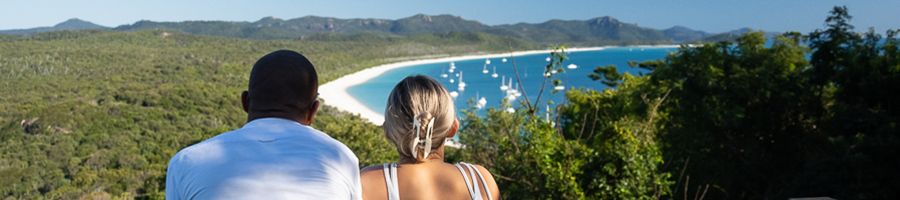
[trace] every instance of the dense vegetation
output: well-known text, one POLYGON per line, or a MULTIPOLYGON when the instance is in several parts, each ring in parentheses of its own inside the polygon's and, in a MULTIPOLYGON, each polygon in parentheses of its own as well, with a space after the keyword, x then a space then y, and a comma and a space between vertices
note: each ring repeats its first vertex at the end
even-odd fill
MULTIPOLYGON (((740 36, 736 42, 711 43, 695 48, 684 47, 664 60, 633 65, 653 71, 643 77, 617 73, 614 66, 598 67, 591 77, 614 88, 601 91, 580 89, 567 91, 568 102, 549 112, 556 115, 548 120, 541 115, 523 111, 512 113, 490 110, 485 118, 468 113, 461 140, 468 147, 454 156, 486 165, 498 178, 504 196, 511 198, 616 199, 652 199, 662 197, 680 199, 783 199, 793 197, 829 196, 840 199, 898 199, 900 184, 900 99, 900 45, 896 31, 888 31, 886 38, 871 31, 862 34, 854 32, 846 7, 836 7, 826 21, 827 27, 808 34, 786 33, 768 45, 764 33, 756 32, 740 36)), ((557 69, 552 62, 547 70, 557 69)))
MULTIPOLYGON (((482 164, 493 172, 506 199, 640 199, 673 198, 748 199, 825 196, 843 199, 897 199, 900 186, 900 141, 898 95, 900 88, 900 48, 896 30, 883 35, 854 32, 846 8, 837 7, 827 19, 827 28, 807 34, 787 33, 768 43, 763 33, 749 33, 730 42, 710 43, 694 48, 684 47, 664 60, 633 64, 652 71, 640 77, 616 72, 615 66, 599 66, 591 77, 613 88, 600 91, 576 88, 565 92, 568 102, 506 102, 524 108, 510 114, 503 107, 490 109, 481 117, 472 109, 462 116, 461 140, 465 148, 448 150, 448 158, 482 164), (551 103, 553 109, 543 109, 542 103, 551 103)), ((130 32, 86 31, 44 33, 25 37, 0 37, 0 193, 5 199, 162 198, 166 163, 178 149, 240 126, 246 118, 238 107, 238 93, 243 90, 251 64, 260 56, 275 49, 295 49, 309 56, 318 67, 322 83, 375 64, 432 56, 443 56, 485 51, 535 48, 535 42, 487 33, 460 32, 424 33, 400 36, 374 33, 340 34, 317 34, 298 40, 257 40, 191 35, 159 29, 130 32)), ((351 147, 364 165, 393 161, 396 155, 377 127, 349 114, 325 106, 313 126, 327 132, 351 147)), ((556 51, 546 70, 562 70, 567 56, 556 51)), ((556 83, 551 76, 546 83, 556 83)))
POLYGON ((46 32, 63 31, 67 30, 71 31, 76 30, 100 30, 109 29, 109 28, 89 22, 77 18, 73 18, 50 27, 40 27, 25 29, 0 30, 0 35, 27 35, 46 32))
MULTIPOLYGON (((72 199, 84 197, 162 198, 165 173, 168 158, 179 149, 225 131, 241 127, 246 116, 239 108, 239 92, 245 89, 250 66, 261 56, 276 49, 292 49, 305 53, 317 66, 322 83, 369 66, 424 56, 444 56, 511 48, 536 48, 530 44, 506 38, 474 34, 443 34, 398 38, 360 36, 297 41, 291 40, 252 40, 188 35, 162 31, 116 32, 94 31, 45 33, 23 38, 10 38, 0 43, 0 157, 0 197, 12 199, 72 199)), ((354 116, 324 107, 313 126, 331 134, 351 147, 366 165, 394 160, 393 150, 382 136, 380 129, 354 116)))
POLYGON ((602 17, 586 20, 552 20, 539 24, 522 23, 492 26, 450 15, 429 15, 420 14, 395 20, 379 19, 344 19, 325 17, 309 16, 285 20, 271 17, 266 17, 254 22, 199 21, 167 22, 140 21, 133 24, 116 27, 115 30, 126 31, 156 29, 168 29, 182 31, 186 33, 260 39, 290 39, 303 38, 320 34, 354 34, 365 33, 390 36, 405 36, 423 34, 458 32, 478 33, 517 38, 543 44, 551 44, 563 42, 585 45, 656 44, 680 41, 684 38, 701 38, 709 34, 698 31, 681 31, 677 37, 666 32, 619 21, 611 17, 602 17))
POLYGON ((564 43, 580 45, 666 44, 682 42, 711 41, 708 39, 727 39, 745 32, 745 29, 724 33, 723 35, 732 37, 716 37, 712 34, 679 26, 661 30, 643 27, 630 23, 623 22, 608 16, 584 20, 551 20, 541 23, 521 23, 492 26, 450 15, 429 15, 420 14, 395 20, 383 19, 344 19, 327 17, 309 16, 284 20, 272 17, 266 17, 254 22, 208 21, 158 22, 144 20, 112 28, 104 27, 78 19, 71 19, 51 27, 11 30, 0 30, 0 34, 17 35, 27 35, 44 32, 67 30, 103 30, 126 31, 155 30, 168 30, 192 34, 255 39, 303 39, 321 34, 334 35, 350 35, 363 34, 398 37, 425 34, 444 34, 454 32, 461 32, 517 38, 541 44, 553 44, 564 43))

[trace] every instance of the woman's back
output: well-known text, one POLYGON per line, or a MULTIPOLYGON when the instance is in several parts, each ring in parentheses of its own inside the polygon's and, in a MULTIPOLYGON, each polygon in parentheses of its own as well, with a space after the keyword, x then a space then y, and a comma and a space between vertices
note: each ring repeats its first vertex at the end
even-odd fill
MULTIPOLYGON (((473 165, 478 171, 469 171, 469 167, 462 163, 458 164, 459 168, 453 164, 445 163, 440 160, 430 160, 432 161, 413 164, 402 164, 396 165, 397 191, 401 199, 475 199, 470 194, 469 186, 476 187, 482 199, 499 199, 499 190, 492 176, 484 167, 473 165), (466 178, 460 172, 460 168, 466 173, 466 178), (488 191, 483 187, 487 185, 488 191), (472 175, 475 175, 474 182, 472 175), (491 197, 487 198, 490 192, 491 197)), ((363 187, 363 199, 389 199, 388 182, 392 179, 386 179, 385 170, 389 171, 388 177, 392 176, 389 169, 383 165, 367 167, 361 173, 361 180, 363 187)))
POLYGON ((382 127, 388 140, 394 144, 399 154, 401 164, 375 165, 362 170, 361 175, 362 190, 364 199, 387 199, 391 200, 406 199, 499 199, 499 190, 491 174, 482 167, 463 163, 456 165, 444 163, 444 145, 448 138, 453 138, 459 127, 452 97, 442 85, 435 80, 425 76, 410 76, 399 82, 389 94, 384 123, 382 127))

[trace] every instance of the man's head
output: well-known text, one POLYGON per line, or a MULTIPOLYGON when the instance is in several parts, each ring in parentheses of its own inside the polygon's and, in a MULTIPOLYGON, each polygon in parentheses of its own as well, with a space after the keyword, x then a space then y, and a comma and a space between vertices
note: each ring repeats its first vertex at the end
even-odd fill
POLYGON ((287 118, 308 125, 312 122, 319 105, 317 99, 317 74, 313 65, 307 58, 297 52, 286 50, 280 50, 268 54, 259 59, 254 65, 250 75, 248 90, 242 93, 242 100, 243 108, 248 114, 248 122, 258 118, 273 117, 287 118))

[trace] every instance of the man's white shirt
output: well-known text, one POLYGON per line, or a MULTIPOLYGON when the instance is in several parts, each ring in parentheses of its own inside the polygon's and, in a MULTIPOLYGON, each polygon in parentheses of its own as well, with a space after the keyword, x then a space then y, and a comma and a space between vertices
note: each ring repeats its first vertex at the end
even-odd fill
POLYGON ((359 177, 358 159, 348 147, 324 133, 293 121, 277 118, 264 118, 251 121, 239 129, 224 133, 179 151, 169 162, 166 179, 166 198, 171 200, 190 199, 343 199, 361 200, 361 189, 359 177))

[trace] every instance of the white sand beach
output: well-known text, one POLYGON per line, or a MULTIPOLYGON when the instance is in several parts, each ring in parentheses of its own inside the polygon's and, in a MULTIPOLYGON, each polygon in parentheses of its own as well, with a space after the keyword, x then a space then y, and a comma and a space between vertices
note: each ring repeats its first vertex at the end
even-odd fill
MULTIPOLYGON (((324 100, 324 104, 338 108, 340 110, 356 114, 374 124, 381 125, 384 120, 384 116, 373 110, 367 107, 347 92, 348 87, 360 84, 380 75, 389 70, 426 64, 478 59, 510 57, 535 54, 546 54, 551 52, 551 50, 530 50, 504 53, 459 56, 442 58, 414 60, 381 65, 365 69, 342 77, 322 85, 319 88, 320 97, 324 100)), ((570 48, 566 50, 567 52, 590 51, 602 50, 610 47, 587 47, 585 48, 570 48)), ((639 48, 679 47, 677 45, 661 45, 659 46, 633 46, 639 48)))

